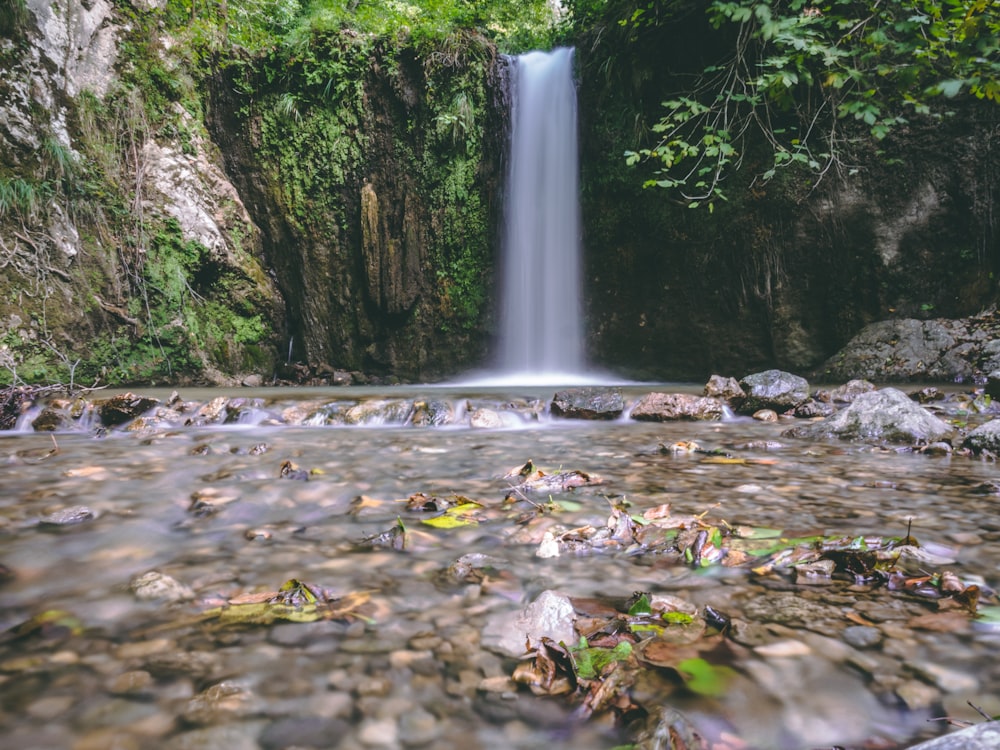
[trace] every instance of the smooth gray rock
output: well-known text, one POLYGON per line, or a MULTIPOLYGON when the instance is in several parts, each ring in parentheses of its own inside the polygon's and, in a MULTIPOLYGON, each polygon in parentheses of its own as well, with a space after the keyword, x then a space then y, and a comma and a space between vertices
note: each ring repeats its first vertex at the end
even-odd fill
POLYGON ((974 725, 941 737, 926 741, 913 746, 908 750, 995 750, 1000 747, 1000 722, 993 721, 974 725))
POLYGON ((975 429, 964 439, 963 446, 971 449, 977 453, 981 452, 985 450, 995 453, 1000 452, 1000 419, 995 419, 983 424, 975 429))
POLYGON ((624 402, 621 391, 615 388, 574 388, 557 392, 554 396, 551 406, 551 413, 555 416, 577 419, 598 420, 610 420, 617 419, 624 410, 624 402))
POLYGON ((859 395, 852 404, 836 414, 821 421, 806 425, 797 426, 783 433, 787 436, 810 439, 828 439, 835 438, 860 441, 902 443, 930 443, 948 439, 953 433, 952 427, 909 399, 903 392, 893 388, 885 388, 878 391, 859 395))
POLYGON ((739 409, 742 413, 751 414, 762 409, 772 409, 779 413, 794 408, 807 400, 810 396, 809 382, 801 377, 781 370, 774 369, 748 375, 738 383, 746 394, 746 398, 739 409))

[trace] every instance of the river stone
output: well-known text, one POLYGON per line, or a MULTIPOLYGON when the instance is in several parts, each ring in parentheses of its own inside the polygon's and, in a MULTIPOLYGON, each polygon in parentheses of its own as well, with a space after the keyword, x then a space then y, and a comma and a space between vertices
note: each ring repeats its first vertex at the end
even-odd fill
POLYGON ((97 514, 92 509, 81 505, 60 509, 44 515, 39 518, 39 523, 42 528, 48 527, 52 528, 59 527, 72 526, 91 521, 97 518, 97 514))
POLYGON ((137 395, 129 392, 96 403, 97 408, 102 424, 107 427, 112 427, 123 424, 136 418, 160 403, 157 399, 137 395))
POLYGON ((644 396, 635 404, 630 413, 631 420, 660 422, 680 420, 691 421, 717 421, 722 419, 724 411, 724 403, 716 398, 677 393, 651 393, 644 396))
POLYGON ((421 400, 414 403, 414 411, 410 422, 416 426, 440 426, 452 424, 454 420, 454 410, 452 405, 449 401, 439 400, 431 400, 425 401, 421 400))
POLYGON ((405 424, 410 418, 414 410, 413 402, 406 400, 393 399, 391 400, 377 400, 365 401, 350 408, 344 413, 344 422, 349 425, 398 425, 405 424))
POLYGON ((159 746, 164 750, 221 750, 261 750, 256 738, 263 728, 263 721, 243 721, 187 731, 174 736, 159 746))
POLYGON ((482 632, 482 646, 512 657, 521 657, 529 650, 537 647, 543 637, 547 637, 556 642, 575 643, 577 639, 574 627, 576 617, 573 605, 566 595, 550 590, 546 590, 519 612, 491 618, 482 632))
POLYGON ((830 403, 817 400, 812 398, 796 407, 794 411, 794 416, 798 418, 809 419, 820 417, 826 417, 830 416, 836 412, 836 407, 830 403))
POLYGON ((828 629, 821 627, 823 623, 840 619, 841 609, 815 601, 793 593, 782 593, 776 595, 772 594, 760 596, 750 600, 744 605, 744 616, 747 620, 776 623, 796 627, 828 629))
POLYGON ((833 389, 829 392, 830 400, 836 403, 852 403, 859 395, 877 390, 877 388, 872 382, 862 379, 853 379, 838 387, 833 389))
POLYGON ((624 402, 621 390, 614 388, 576 388, 560 391, 555 394, 551 403, 551 413, 555 416, 575 419, 598 420, 612 420, 618 418, 624 410, 624 402))
POLYGON ((503 427, 503 422, 498 412, 494 410, 485 408, 476 408, 470 415, 469 419, 471 427, 479 429, 495 429, 503 427))
POLYGON ((734 378, 713 374, 710 377, 703 390, 702 396, 719 399, 726 402, 734 409, 739 407, 746 397, 746 394, 740 386, 738 381, 734 378))
POLYGON ((157 571, 150 571, 131 579, 129 586, 130 590, 137 599, 144 600, 158 600, 170 602, 175 602, 193 599, 194 593, 191 588, 179 582, 170 576, 161 573, 157 571))
POLYGON ((879 644, 883 638, 881 631, 877 628, 869 626, 862 626, 859 625, 846 627, 842 634, 845 641, 852 646, 859 649, 870 648, 879 644))
POLYGON ((810 395, 809 383, 802 377, 781 370, 773 369, 745 376, 738 384, 748 394, 740 409, 742 413, 751 414, 762 409, 772 409, 779 412, 794 408, 808 399, 810 395))
POLYGON ((257 739, 262 750, 283 750, 287 748, 318 748, 335 747, 349 730, 349 725, 341 719, 310 716, 298 716, 278 719, 269 724, 257 739))
POLYGON ((954 732, 945 736, 926 741, 911 747, 910 750, 996 750, 1000 745, 1000 722, 994 721, 981 723, 954 732))
POLYGON ((977 453, 984 451, 988 451, 995 454, 1000 453, 1000 419, 994 419, 974 429, 963 441, 963 446, 971 449, 977 453))
POLYGON ((37 432, 49 432, 64 431, 72 428, 73 421, 69 414, 62 410, 50 406, 44 408, 31 423, 33 430, 37 432))
POLYGON ((208 688, 189 700, 181 713, 183 720, 189 724, 206 726, 225 722, 235 718, 247 716, 256 710, 256 701, 251 692, 244 687, 232 681, 223 681, 208 688))
POLYGON ((810 439, 826 439, 837 438, 847 440, 905 443, 931 443, 949 438, 952 434, 952 427, 912 401, 903 392, 893 388, 885 388, 878 391, 861 394, 847 407, 833 416, 811 424, 794 427, 782 434, 787 436, 810 439))

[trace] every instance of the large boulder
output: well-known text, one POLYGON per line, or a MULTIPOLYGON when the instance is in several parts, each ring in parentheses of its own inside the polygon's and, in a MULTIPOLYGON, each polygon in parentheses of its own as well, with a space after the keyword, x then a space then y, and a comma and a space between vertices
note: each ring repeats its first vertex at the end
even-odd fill
POLYGON ((905 393, 893 388, 885 388, 880 390, 859 395, 849 406, 832 416, 818 422, 795 427, 785 432, 786 436, 814 439, 824 439, 835 438, 871 442, 908 443, 912 444, 937 442, 949 438, 954 430, 951 426, 911 400, 905 393))
POLYGON ((866 326, 839 352, 822 365, 816 376, 826 380, 840 381, 852 378, 864 378, 878 382, 933 381, 985 381, 990 373, 1000 368, 1000 316, 992 310, 970 318, 921 320, 903 319, 880 321, 866 326))
POLYGON ((965 439, 963 443, 964 447, 972 449, 974 452, 979 453, 985 450, 995 454, 1000 454, 1000 419, 994 419, 974 429, 965 439))
POLYGON ((635 404, 630 413, 630 417, 635 420, 659 422, 681 420, 716 421, 721 420, 724 414, 724 403, 718 399, 679 393, 657 393, 646 394, 635 404))
POLYGON ((556 416, 578 419, 599 420, 610 420, 617 419, 624 410, 624 402, 621 390, 614 388, 603 388, 588 387, 567 389, 556 393, 551 404, 551 413, 556 416))
POLYGON ((762 409, 771 409, 777 412, 781 412, 794 408, 807 400, 810 396, 809 382, 801 377, 781 370, 774 369, 748 375, 738 383, 746 394, 746 398, 740 408, 741 412, 751 414, 762 409))

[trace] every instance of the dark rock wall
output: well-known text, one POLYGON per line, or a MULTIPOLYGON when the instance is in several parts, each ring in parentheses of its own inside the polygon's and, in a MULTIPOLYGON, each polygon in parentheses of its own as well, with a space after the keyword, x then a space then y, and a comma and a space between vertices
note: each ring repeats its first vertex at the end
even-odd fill
POLYGON ((659 102, 680 85, 674 74, 695 68, 712 51, 689 49, 684 39, 709 38, 691 26, 703 22, 694 16, 673 29, 670 39, 623 41, 606 29, 600 41, 582 40, 580 102, 587 311, 591 356, 595 362, 638 377, 700 380, 713 372, 739 373, 772 367, 804 372, 820 364, 869 322, 894 317, 958 317, 973 314, 998 300, 995 276, 1000 259, 996 187, 1000 171, 1000 108, 990 103, 955 101, 956 116, 939 121, 914 122, 877 145, 859 145, 850 156, 856 173, 831 171, 816 188, 808 175, 784 174, 766 185, 751 183, 755 163, 764 164, 766 153, 748 149, 743 170, 726 181, 727 203, 719 203, 714 213, 675 204, 663 190, 640 188, 650 172, 624 166, 623 151, 651 143, 650 125, 659 118, 659 102))

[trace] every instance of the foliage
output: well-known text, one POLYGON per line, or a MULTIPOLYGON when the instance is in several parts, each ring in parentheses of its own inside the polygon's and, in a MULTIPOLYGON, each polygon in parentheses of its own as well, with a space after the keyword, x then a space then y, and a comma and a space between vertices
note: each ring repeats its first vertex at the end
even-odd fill
POLYGON ((26 0, 4 0, 0 5, 0 37, 17 38, 23 33, 31 18, 27 5, 26 0))
MULTIPOLYGON (((869 136, 878 142, 915 115, 940 117, 950 114, 950 101, 961 93, 1000 104, 1000 10, 991 0, 952 0, 942 3, 920 0, 892 2, 847 0, 760 2, 756 0, 713 0, 706 9, 712 26, 731 43, 726 57, 704 68, 692 82, 663 101, 664 112, 652 129, 656 140, 653 146, 625 153, 629 165, 650 160, 656 167, 656 176, 646 184, 671 189, 692 207, 726 197, 722 186, 727 176, 741 166, 750 134, 761 134, 773 152, 772 164, 759 176, 765 182, 790 165, 808 168, 818 180, 832 169, 848 169, 844 158, 854 130, 846 124, 855 122, 867 128, 869 136)), ((653 13, 682 3, 649 3, 619 21, 643 34, 670 23, 671 13, 653 13)))

